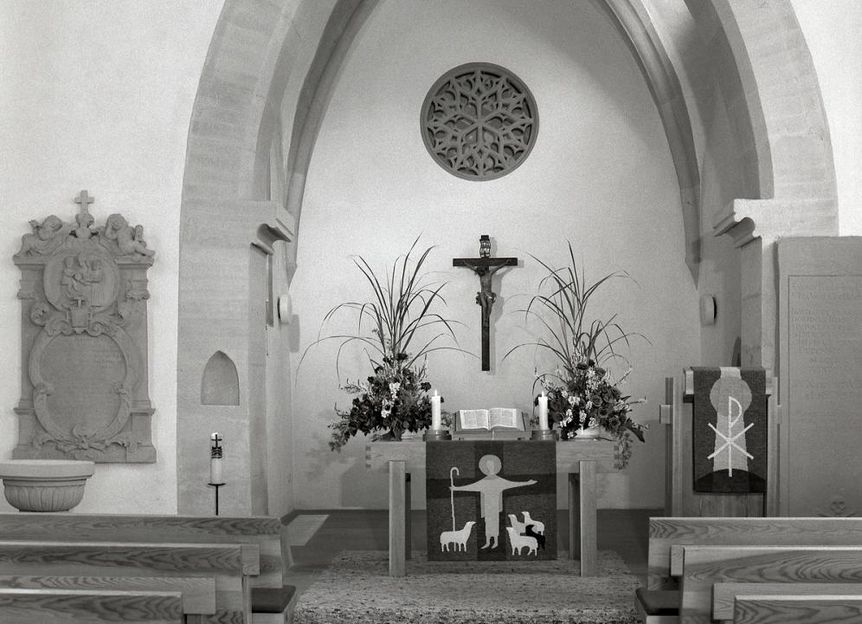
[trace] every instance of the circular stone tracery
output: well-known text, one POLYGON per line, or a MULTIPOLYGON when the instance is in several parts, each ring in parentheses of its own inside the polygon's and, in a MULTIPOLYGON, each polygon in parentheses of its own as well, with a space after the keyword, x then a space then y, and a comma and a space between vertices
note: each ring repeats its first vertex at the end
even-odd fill
POLYGON ((489 63, 470 63, 453 68, 435 82, 424 101, 421 116, 421 127, 423 139, 429 152, 437 163, 454 175, 468 180, 487 180, 501 177, 518 167, 526 158, 535 143, 538 127, 538 113, 534 98, 524 83, 509 70, 489 63))

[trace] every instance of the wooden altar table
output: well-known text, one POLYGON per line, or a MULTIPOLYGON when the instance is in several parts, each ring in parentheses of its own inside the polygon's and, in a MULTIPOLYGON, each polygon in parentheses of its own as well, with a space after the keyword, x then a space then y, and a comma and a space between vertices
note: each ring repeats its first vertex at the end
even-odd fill
MULTIPOLYGON (((568 508, 570 557, 581 561, 581 576, 595 576, 597 571, 597 475, 599 471, 612 471, 616 444, 610 440, 580 440, 558 441, 556 445, 556 472, 568 475, 568 508)), ((366 449, 366 467, 370 469, 389 469, 389 576, 404 576, 410 545, 406 535, 409 522, 410 500, 407 487, 407 474, 425 470, 426 454, 425 442, 421 440, 370 442, 366 449)), ((459 444, 458 440, 446 443, 459 444)))

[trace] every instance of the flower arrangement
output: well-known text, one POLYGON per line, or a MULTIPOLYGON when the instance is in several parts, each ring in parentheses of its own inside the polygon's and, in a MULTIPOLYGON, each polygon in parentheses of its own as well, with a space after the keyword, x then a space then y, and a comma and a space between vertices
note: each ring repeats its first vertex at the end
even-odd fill
POLYGON ((416 432, 431 425, 431 402, 427 393, 431 388, 431 384, 424 380, 426 372, 425 366, 411 368, 403 365, 409 357, 406 353, 398 353, 394 359, 384 355, 382 363, 374 368, 374 376, 368 376, 367 382, 347 383, 341 389, 356 395, 349 410, 341 410, 336 407, 336 412, 341 419, 329 425, 333 432, 329 445, 331 450, 339 450, 350 438, 358 433, 369 434, 379 430, 389 430, 383 437, 399 439, 404 431, 416 432))
POLYGON ((555 380, 550 374, 540 375, 539 380, 548 398, 548 413, 558 425, 562 439, 571 439, 584 429, 598 427, 602 429, 619 442, 618 467, 626 466, 632 454, 632 442, 629 432, 644 443, 644 432, 648 427, 632 420, 629 414, 635 404, 644 403, 644 399, 631 400, 630 396, 624 396, 619 387, 630 373, 631 368, 615 383, 610 377, 610 373, 591 360, 576 363, 573 375, 563 376, 559 370, 554 374, 555 380))
POLYGON ((378 438, 400 439, 404 431, 416 432, 431 425, 430 383, 426 379, 427 354, 444 349, 460 350, 456 346, 441 344, 441 339, 458 343, 452 328, 454 321, 444 318, 436 309, 445 303, 440 291, 446 284, 431 284, 421 269, 432 249, 426 248, 413 263, 411 258, 419 241, 417 237, 406 254, 396 259, 391 269, 381 280, 364 258, 357 256, 353 260, 373 292, 373 297, 366 302, 349 301, 335 306, 324 317, 323 326, 340 310, 354 311, 358 318, 357 333, 320 337, 305 349, 300 364, 310 348, 325 340, 341 339, 336 360, 336 370, 340 376, 340 355, 347 344, 357 342, 365 348, 373 371, 366 382, 347 383, 339 387, 354 396, 350 409, 334 408, 339 419, 329 425, 332 435, 328 446, 337 452, 355 435, 373 433, 378 438))
POLYGON ((643 443, 646 426, 633 421, 629 415, 635 404, 644 403, 645 399, 633 400, 619 389, 631 372, 631 368, 619 379, 614 381, 606 365, 613 360, 626 360, 618 351, 621 346, 629 346, 631 337, 643 335, 623 331, 613 315, 604 320, 588 317, 588 305, 598 289, 612 279, 629 278, 627 274, 619 272, 609 274, 592 283, 587 282, 584 272, 576 265, 572 244, 568 243, 570 265, 556 270, 534 256, 547 272, 539 284, 539 294, 532 297, 524 312, 527 319, 536 317, 543 326, 546 335, 533 342, 519 344, 508 351, 506 356, 527 345, 551 353, 556 361, 555 371, 538 374, 535 383, 541 385, 547 396, 549 418, 558 426, 562 440, 575 437, 578 430, 598 426, 619 443, 618 468, 627 465, 632 451, 631 433, 643 443))

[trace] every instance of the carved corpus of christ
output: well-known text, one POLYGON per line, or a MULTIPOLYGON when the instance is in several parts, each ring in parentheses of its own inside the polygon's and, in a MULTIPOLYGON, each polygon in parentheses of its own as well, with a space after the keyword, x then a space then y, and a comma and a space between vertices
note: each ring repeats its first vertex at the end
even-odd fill
POLYGON ((496 299, 496 295, 492 290, 492 276, 499 270, 505 267, 518 265, 518 257, 505 257, 491 258, 490 253, 490 239, 488 235, 481 235, 480 240, 480 258, 453 258, 453 266, 470 268, 479 276, 481 289, 476 296, 476 303, 481 306, 482 324, 481 336, 482 344, 482 371, 490 371, 490 316, 492 307, 496 299))

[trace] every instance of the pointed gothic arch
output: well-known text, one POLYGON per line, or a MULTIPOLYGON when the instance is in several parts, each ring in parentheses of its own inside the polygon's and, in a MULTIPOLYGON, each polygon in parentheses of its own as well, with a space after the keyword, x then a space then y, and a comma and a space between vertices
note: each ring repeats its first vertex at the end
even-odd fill
MULTIPOLYGON (((287 240, 289 275, 293 264, 306 175, 327 103, 355 34, 373 10, 378 0, 283 0, 267 3, 251 0, 226 0, 207 56, 193 110, 188 140, 181 211, 178 360, 178 430, 179 512, 205 512, 211 504, 205 487, 183 487, 202 466, 195 458, 201 422, 197 379, 211 353, 227 348, 236 355, 241 395, 248 395, 251 340, 248 307, 234 304, 250 296, 247 286, 232 277, 247 268, 249 245, 271 250, 273 240, 287 240), (290 130, 281 126, 282 111, 290 111, 294 121, 290 130), (260 230, 272 240, 260 241, 260 230)), ((708 147, 698 111, 704 92, 692 87, 690 70, 677 52, 691 43, 690 32, 675 32, 672 26, 655 24, 649 0, 593 0, 615 23, 641 69, 662 120, 678 178, 686 237, 685 260, 696 277, 702 236, 729 232, 742 248, 743 270, 756 292, 742 292, 747 301, 742 335, 746 363, 774 364, 775 294, 771 289, 772 266, 768 247, 774 239, 801 226, 810 234, 834 234, 837 230, 836 191, 827 122, 820 101, 819 88, 807 48, 789 0, 766 3, 690 2, 689 7, 697 31, 695 39, 719 55, 712 60, 720 85, 705 97, 720 97, 729 113, 743 169, 751 174, 734 192, 739 199, 726 206, 702 206, 700 176, 702 154, 708 147), (792 123, 785 108, 787 101, 808 103, 805 118, 792 123), (797 75, 797 81, 772 80, 775 75, 797 75)), ((248 448, 235 450, 248 459, 248 448)))

